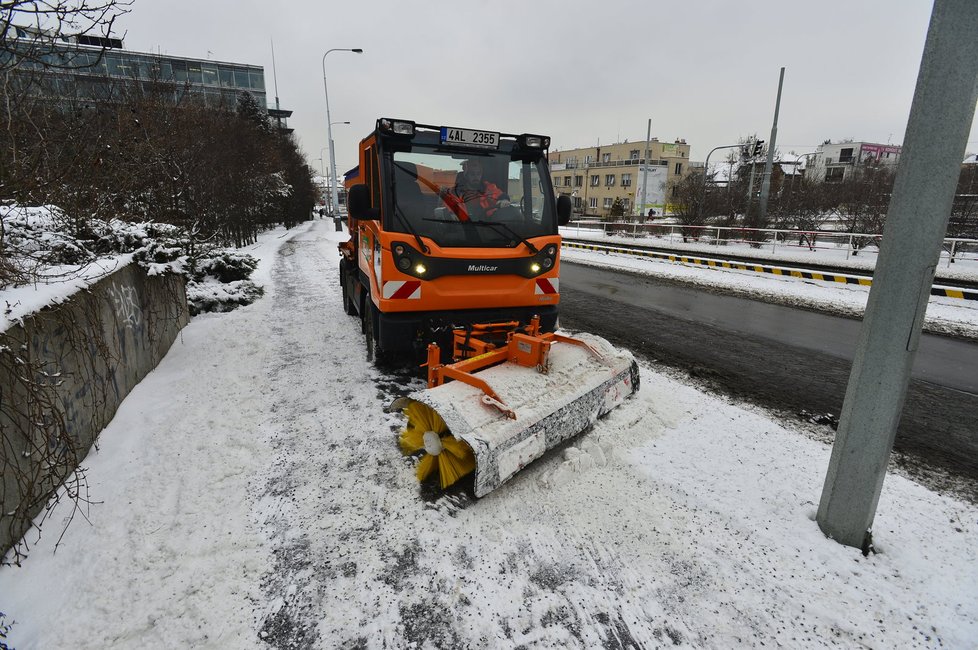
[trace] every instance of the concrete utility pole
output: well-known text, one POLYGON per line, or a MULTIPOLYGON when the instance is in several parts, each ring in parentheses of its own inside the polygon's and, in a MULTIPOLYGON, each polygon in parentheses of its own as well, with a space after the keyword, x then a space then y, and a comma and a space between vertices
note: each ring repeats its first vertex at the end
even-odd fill
POLYGON ((766 217, 768 200, 770 188, 770 182, 773 164, 773 160, 776 144, 777 131, 780 103, 781 99, 785 67, 781 67, 779 81, 774 118, 768 148, 759 201, 759 225, 764 226, 766 217))
POLYGON ((645 153, 645 163, 643 166, 643 171, 641 200, 640 217, 644 217, 645 213, 647 198, 647 187, 648 169, 650 154, 651 120, 649 117, 647 129, 647 135, 645 153))
POLYGON ((978 96, 978 2, 971 0, 935 0, 887 218, 885 232, 850 377, 838 429, 817 514, 817 521, 823 533, 841 543, 868 551, 874 517, 904 401, 929 296, 978 96))

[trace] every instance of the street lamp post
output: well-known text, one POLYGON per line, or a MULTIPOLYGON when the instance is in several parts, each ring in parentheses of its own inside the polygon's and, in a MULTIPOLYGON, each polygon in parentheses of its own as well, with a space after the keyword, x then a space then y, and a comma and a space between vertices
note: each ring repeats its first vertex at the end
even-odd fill
MULTIPOLYGON (((719 146, 711 149, 706 158, 706 162, 704 164, 704 176, 701 188, 699 205, 697 207, 697 212, 698 220, 702 220, 703 216, 705 200, 708 173, 709 167, 708 167, 710 156, 716 151, 721 149, 738 148, 744 146, 739 144, 737 145, 729 145, 719 146)), ((728 178, 728 183, 731 181, 728 178)))
POLYGON ((815 155, 819 152, 815 151, 801 154, 796 154, 795 157, 794 167, 791 179, 789 181, 789 196, 793 190, 793 182, 794 178, 798 173, 798 168, 799 162, 802 157, 806 157, 806 170, 807 168, 807 161, 809 156, 815 155))
MULTIPOLYGON (((331 166, 333 178, 332 182, 330 184, 331 197, 338 197, 338 191, 336 174, 335 163, 334 159, 331 159, 331 166)), ((338 198, 334 204, 331 199, 331 210, 335 218, 339 216, 338 208, 339 208, 338 198)), ((349 125, 350 121, 334 121, 329 123, 330 127, 337 124, 342 124, 349 125)), ((332 152, 333 143, 332 139, 330 139, 330 148, 332 152)))
POLYGON ((326 81, 325 67, 326 57, 330 52, 337 51, 344 51, 362 54, 363 50, 360 48, 334 48, 326 51, 323 56, 322 60, 322 64, 324 87, 327 115, 327 130, 331 178, 330 183, 331 205, 331 216, 337 216, 339 211, 336 181, 335 149, 331 133, 331 127, 328 94, 328 87, 326 81))

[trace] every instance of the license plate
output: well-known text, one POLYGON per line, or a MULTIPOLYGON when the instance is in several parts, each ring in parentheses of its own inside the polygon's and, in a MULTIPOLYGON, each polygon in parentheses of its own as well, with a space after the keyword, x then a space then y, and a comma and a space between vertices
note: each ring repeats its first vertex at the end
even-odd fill
POLYGON ((441 127, 441 140, 442 144, 472 146, 498 149, 499 143, 499 133, 482 131, 461 129, 449 127, 441 127))

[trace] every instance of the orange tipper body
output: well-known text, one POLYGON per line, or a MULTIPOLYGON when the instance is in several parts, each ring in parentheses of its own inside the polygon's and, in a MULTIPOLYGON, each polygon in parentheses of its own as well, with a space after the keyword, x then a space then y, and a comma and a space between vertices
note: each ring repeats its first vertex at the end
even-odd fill
POLYGON ((549 137, 417 124, 409 121, 380 119, 374 132, 359 143, 359 166, 347 173, 349 241, 342 243, 340 276, 347 313, 360 315, 369 345, 377 354, 415 351, 420 357, 433 341, 450 350, 452 331, 478 323, 513 321, 527 326, 536 316, 543 333, 555 330, 560 298, 558 212, 546 159, 549 137))

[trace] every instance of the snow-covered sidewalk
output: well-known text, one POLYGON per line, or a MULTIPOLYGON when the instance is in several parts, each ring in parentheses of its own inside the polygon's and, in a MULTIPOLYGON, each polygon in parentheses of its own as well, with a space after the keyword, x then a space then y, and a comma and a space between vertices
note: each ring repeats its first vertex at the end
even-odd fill
POLYGON ((10 628, 8 643, 17 648, 295 647, 570 648, 786 646, 972 647, 978 633, 978 508, 929 491, 893 474, 884 485, 873 536, 879 553, 868 557, 824 538, 813 520, 830 451, 827 445, 762 411, 707 394, 643 362, 641 392, 561 452, 551 453, 480 501, 448 496, 433 502, 420 498, 411 460, 402 458, 395 442, 400 418, 382 411, 403 380, 379 373, 365 362, 358 320, 343 314, 336 277, 336 234, 330 222, 316 221, 267 235, 251 252, 263 260, 254 278, 266 286, 264 299, 228 314, 198 316, 188 325, 163 362, 131 393, 85 463, 94 505, 74 519, 55 554, 54 544, 70 509, 59 505, 23 566, 0 568, 0 607, 10 628))

